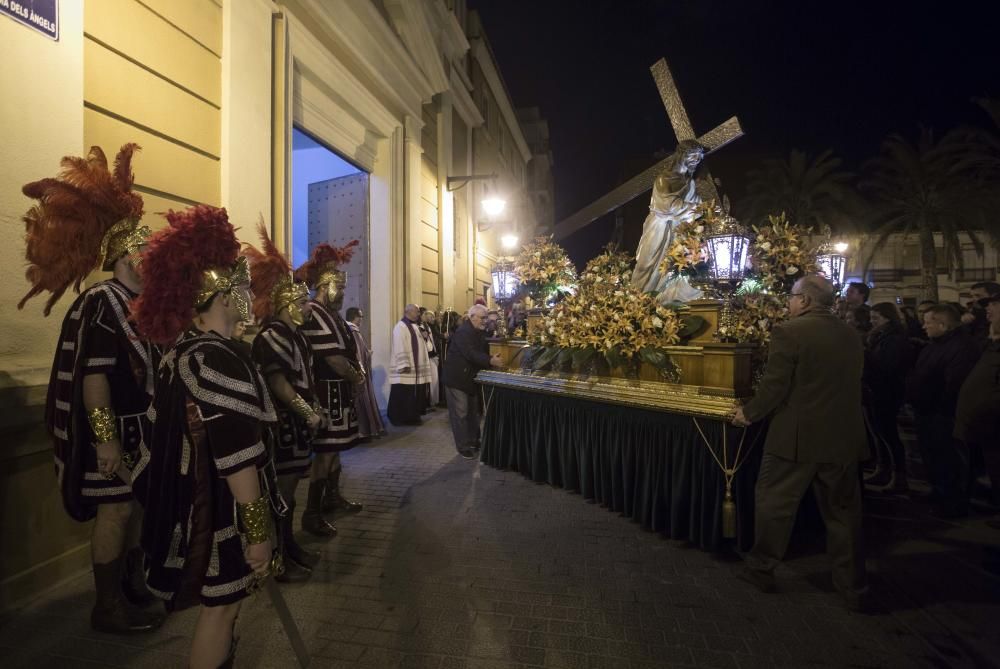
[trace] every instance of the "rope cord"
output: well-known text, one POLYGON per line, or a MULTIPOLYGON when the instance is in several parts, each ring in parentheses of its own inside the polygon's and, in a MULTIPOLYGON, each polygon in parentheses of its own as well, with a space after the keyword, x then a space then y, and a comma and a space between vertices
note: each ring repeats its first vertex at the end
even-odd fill
MULTIPOLYGON (((747 429, 744 426, 732 467, 727 467, 724 461, 728 464, 727 432, 725 423, 723 423, 723 453, 721 461, 705 435, 696 417, 691 417, 706 447, 724 475, 727 493, 731 490, 732 482, 736 474, 748 458, 744 457, 741 461, 747 429)), ((757 444, 763 431, 759 431, 746 453, 749 454, 757 444)))

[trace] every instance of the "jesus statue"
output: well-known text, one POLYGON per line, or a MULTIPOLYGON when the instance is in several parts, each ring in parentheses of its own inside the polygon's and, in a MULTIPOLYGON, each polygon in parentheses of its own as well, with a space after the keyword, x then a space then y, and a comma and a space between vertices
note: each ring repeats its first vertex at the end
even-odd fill
POLYGON ((686 276, 661 274, 660 266, 673 241, 675 227, 681 223, 693 220, 701 198, 697 192, 696 170, 704 158, 705 148, 695 140, 685 140, 680 142, 669 165, 654 181, 649 214, 645 220, 636 258, 636 264, 632 277, 632 284, 643 292, 655 292, 659 302, 664 304, 672 302, 686 302, 700 298, 703 293, 690 285, 686 276))

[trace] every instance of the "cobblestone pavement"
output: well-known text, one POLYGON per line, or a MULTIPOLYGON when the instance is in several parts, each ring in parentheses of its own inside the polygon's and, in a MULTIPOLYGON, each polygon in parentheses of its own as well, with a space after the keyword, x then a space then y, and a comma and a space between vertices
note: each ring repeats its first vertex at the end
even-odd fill
MULTIPOLYGON (((1000 617, 1000 581, 979 568, 978 542, 998 542, 982 517, 960 524, 924 520, 923 510, 904 498, 870 498, 866 504, 873 587, 881 612, 867 616, 847 613, 830 586, 820 538, 796 535, 789 561, 780 570, 781 593, 762 595, 731 576, 739 562, 664 539, 575 495, 456 457, 444 412, 438 412, 421 428, 396 431, 388 438, 344 454, 348 495, 366 504, 362 514, 337 520, 341 536, 322 545, 324 560, 308 584, 282 586, 317 667, 395 668, 620 667, 983 667, 1000 658, 1000 640, 992 634, 1000 617)), ((120 638, 91 632, 87 623, 92 594, 89 574, 61 586, 0 624, 0 667, 184 667, 195 612, 176 614, 154 635, 120 638)), ((238 667, 296 667, 294 656, 268 601, 261 594, 244 606, 239 623, 238 667)))

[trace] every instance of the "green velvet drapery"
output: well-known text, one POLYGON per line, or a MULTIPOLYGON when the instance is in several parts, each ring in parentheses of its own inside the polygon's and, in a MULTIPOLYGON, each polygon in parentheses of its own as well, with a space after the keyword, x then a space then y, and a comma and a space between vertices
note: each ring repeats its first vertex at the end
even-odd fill
MULTIPOLYGON (((703 442, 691 416, 626 407, 497 387, 486 387, 487 407, 482 443, 482 461, 492 467, 518 471, 529 479, 574 491, 670 538, 687 540, 708 551, 722 548, 722 508, 724 496, 724 475, 703 442)), ((750 427, 743 446, 746 462, 737 473, 732 487, 737 513, 737 549, 748 550, 753 539, 753 494, 762 448, 761 425, 750 427)), ((699 418, 701 428, 721 459, 722 430, 727 429, 729 462, 733 461, 742 431, 717 420, 699 418)))

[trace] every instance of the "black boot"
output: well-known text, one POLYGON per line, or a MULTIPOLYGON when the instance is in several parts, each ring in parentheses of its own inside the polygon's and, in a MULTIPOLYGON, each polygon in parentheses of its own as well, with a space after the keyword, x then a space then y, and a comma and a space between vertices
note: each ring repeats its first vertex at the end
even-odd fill
POLYGON ((126 552, 124 560, 124 572, 122 582, 122 592, 129 603, 142 608, 150 606, 157 600, 147 588, 144 567, 144 554, 141 548, 135 547, 126 552))
POLYGON ((295 561, 288 559, 287 552, 281 555, 283 560, 281 570, 274 575, 275 580, 280 583, 298 583, 307 581, 311 575, 311 570, 298 565, 295 561))
POLYGON ((363 508, 362 504, 347 500, 341 495, 339 484, 342 468, 338 467, 329 474, 327 481, 326 493, 323 499, 323 503, 322 508, 324 512, 333 513, 347 514, 360 512, 363 508))
POLYGON ((288 583, 303 582, 311 576, 311 569, 303 567, 289 558, 286 538, 289 533, 285 528, 291 524, 291 517, 290 513, 285 516, 276 518, 277 551, 280 557, 280 568, 276 570, 274 576, 276 581, 282 583, 288 583))
POLYGON ((337 529, 323 518, 321 506, 324 490, 327 484, 326 480, 320 481, 310 481, 307 499, 307 508, 303 514, 301 523, 302 529, 316 536, 331 538, 336 537, 337 529))
POLYGON ((91 625, 94 630, 114 634, 131 634, 154 631, 163 623, 165 616, 162 612, 146 611, 134 606, 127 601, 121 591, 122 568, 123 558, 118 558, 112 562, 104 564, 94 564, 93 569, 97 600, 91 614, 91 625))
POLYGON ((294 536, 293 518, 294 504, 289 506, 286 518, 282 520, 280 525, 282 546, 286 565, 291 561, 295 563, 300 567, 312 570, 319 562, 321 557, 319 552, 308 550, 298 544, 294 536))

